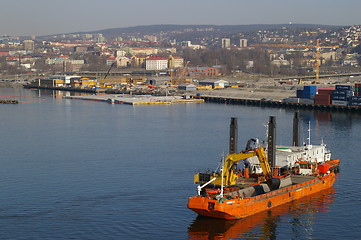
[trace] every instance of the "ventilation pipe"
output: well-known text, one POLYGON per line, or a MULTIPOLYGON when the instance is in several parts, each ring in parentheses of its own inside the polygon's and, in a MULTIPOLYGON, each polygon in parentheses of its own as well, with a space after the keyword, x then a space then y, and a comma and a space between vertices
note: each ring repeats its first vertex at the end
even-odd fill
POLYGON ((237 152, 238 134, 238 129, 237 118, 231 118, 230 129, 230 140, 229 149, 229 153, 232 154, 237 152))
POLYGON ((300 146, 300 121, 299 112, 295 112, 294 114, 293 125, 293 141, 292 145, 295 146, 300 146))
POLYGON ((269 118, 268 131, 268 138, 267 142, 268 146, 268 150, 267 155, 269 163, 271 167, 275 167, 276 155, 276 120, 274 116, 270 116, 269 118))

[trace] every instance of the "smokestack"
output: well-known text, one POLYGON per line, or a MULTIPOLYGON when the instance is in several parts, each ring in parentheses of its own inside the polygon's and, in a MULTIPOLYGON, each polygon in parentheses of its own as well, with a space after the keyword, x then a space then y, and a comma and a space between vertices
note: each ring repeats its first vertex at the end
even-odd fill
POLYGON ((238 129, 237 118, 231 118, 230 129, 230 137, 229 152, 230 154, 235 153, 237 152, 238 134, 238 129))
POLYGON ((293 146, 300 146, 300 123, 299 112, 295 112, 294 114, 293 125, 293 146))
POLYGON ((274 116, 270 116, 269 118, 268 133, 268 152, 267 156, 271 167, 275 167, 275 163, 276 143, 276 120, 274 116))

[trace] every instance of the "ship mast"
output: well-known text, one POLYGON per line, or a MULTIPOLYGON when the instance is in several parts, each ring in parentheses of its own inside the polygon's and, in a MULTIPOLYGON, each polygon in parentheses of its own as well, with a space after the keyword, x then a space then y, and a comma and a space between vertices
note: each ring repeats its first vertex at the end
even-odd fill
POLYGON ((224 168, 223 170, 224 166, 224 164, 225 158, 223 154, 222 156, 222 170, 221 168, 222 174, 221 187, 220 198, 223 198, 224 188, 224 168))

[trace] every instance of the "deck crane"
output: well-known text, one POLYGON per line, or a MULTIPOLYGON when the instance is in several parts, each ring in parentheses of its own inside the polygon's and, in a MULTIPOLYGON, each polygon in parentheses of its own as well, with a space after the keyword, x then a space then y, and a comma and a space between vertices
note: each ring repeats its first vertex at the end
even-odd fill
POLYGON ((311 49, 315 49, 315 73, 315 77, 316 83, 319 83, 320 70, 321 60, 320 61, 321 56, 320 49, 336 49, 340 47, 338 45, 330 46, 321 46, 320 43, 320 39, 317 39, 316 41, 316 45, 304 45, 280 44, 253 44, 250 46, 257 47, 271 47, 290 48, 288 47, 298 48, 311 49))
POLYGON ((234 169, 234 165, 235 163, 250 157, 257 156, 261 166, 265 180, 268 180, 272 178, 272 174, 270 166, 264 151, 264 147, 259 147, 255 149, 245 150, 240 152, 227 155, 223 162, 220 172, 216 173, 198 173, 194 175, 194 184, 204 184, 211 180, 213 184, 218 185, 231 186, 236 184, 236 180, 238 176, 234 169))

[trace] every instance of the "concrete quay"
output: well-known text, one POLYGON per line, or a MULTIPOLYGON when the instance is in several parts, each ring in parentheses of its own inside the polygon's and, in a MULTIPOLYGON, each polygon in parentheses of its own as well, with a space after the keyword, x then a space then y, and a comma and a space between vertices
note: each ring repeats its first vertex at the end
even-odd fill
POLYGON ((196 98, 192 98, 186 99, 180 96, 162 96, 140 95, 128 95, 130 94, 114 95, 107 94, 105 95, 79 96, 65 96, 62 98, 69 99, 83 100, 92 101, 99 101, 111 103, 116 104, 139 105, 166 105, 180 103, 200 103, 204 102, 204 99, 196 98))
POLYGON ((231 104, 245 105, 263 107, 283 108, 296 109, 313 110, 324 111, 339 112, 343 112, 356 113, 361 114, 361 107, 355 106, 331 105, 325 105, 305 103, 294 103, 278 101, 266 100, 245 99, 239 98, 230 97, 202 96, 198 96, 206 102, 214 103, 231 104))

